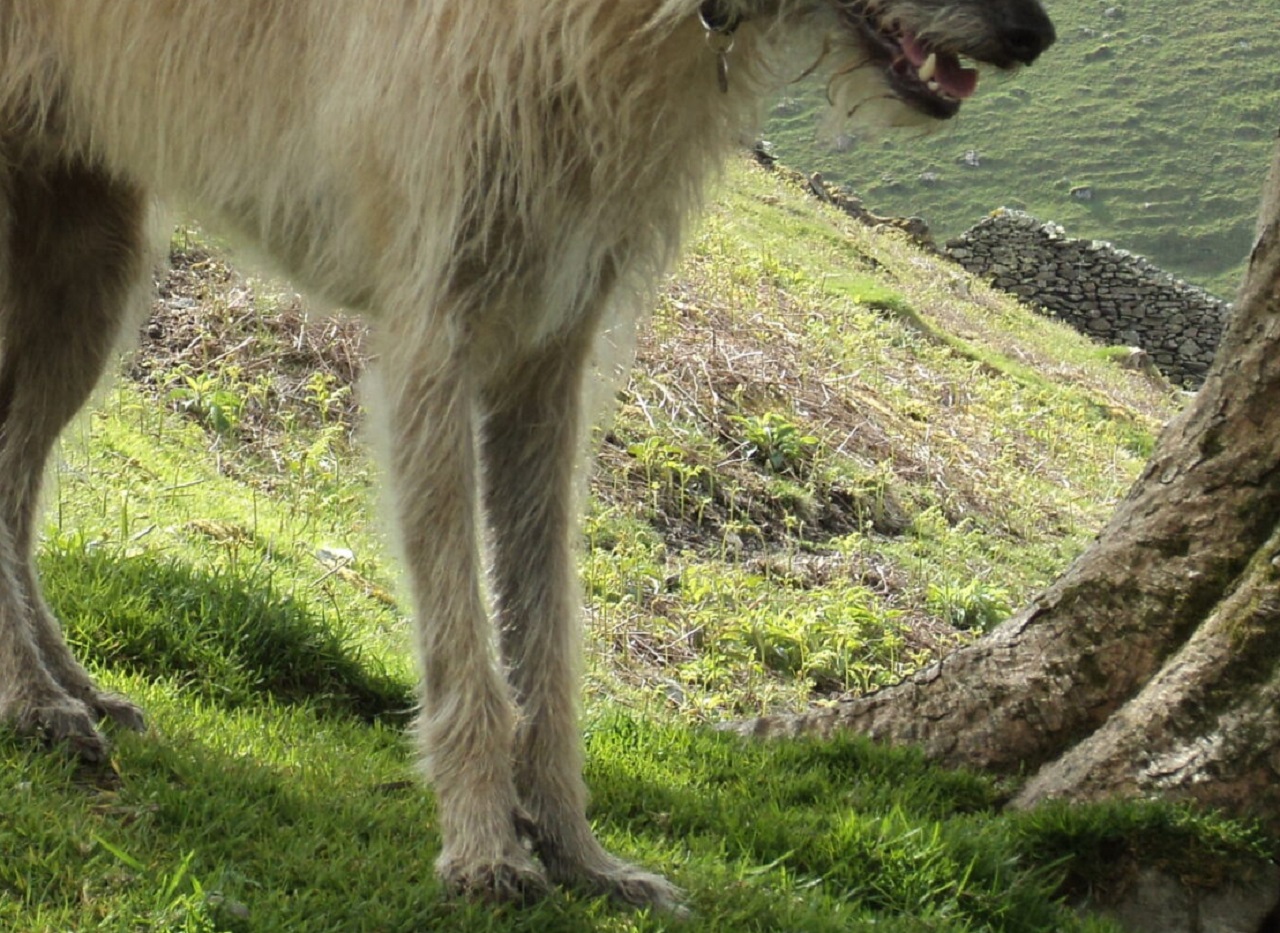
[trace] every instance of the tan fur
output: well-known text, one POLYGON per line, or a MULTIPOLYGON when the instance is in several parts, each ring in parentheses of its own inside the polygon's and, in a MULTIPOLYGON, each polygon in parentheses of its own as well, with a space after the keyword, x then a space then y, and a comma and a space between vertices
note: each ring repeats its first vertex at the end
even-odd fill
MULTIPOLYGON (((426 769, 438 797, 444 846, 437 865, 449 887, 502 899, 526 897, 552 879, 641 904, 676 905, 674 887, 605 853, 587 824, 577 725, 577 593, 573 568, 573 476, 588 359, 606 326, 627 327, 674 250, 706 178, 754 118, 766 90, 830 50, 828 66, 865 98, 887 96, 847 18, 858 0, 722 0, 720 8, 737 18, 726 93, 692 0, 0 0, 0 715, 1 719, 100 759, 107 747, 93 722, 104 715, 140 729, 141 713, 125 700, 100 691, 71 656, 39 592, 31 555, 39 477, 57 434, 89 394, 146 282, 152 192, 238 235, 321 300, 364 311, 375 324, 376 373, 372 381, 403 556, 417 611, 423 706, 418 728, 426 769), (490 554, 487 594, 481 552, 490 554)), ((876 13, 962 49, 996 42, 1007 18, 1038 7, 1036 0, 875 0, 876 13)))

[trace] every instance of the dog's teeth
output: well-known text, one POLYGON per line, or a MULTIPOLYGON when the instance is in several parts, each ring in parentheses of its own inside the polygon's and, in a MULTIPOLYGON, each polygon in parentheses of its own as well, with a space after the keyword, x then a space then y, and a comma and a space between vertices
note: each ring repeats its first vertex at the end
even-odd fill
POLYGON ((941 87, 939 82, 933 80, 929 80, 926 85, 928 89, 932 92, 939 92, 941 87))
POLYGON ((937 68, 937 53, 930 53, 923 64, 919 67, 918 74, 919 79, 927 84, 930 83, 936 72, 937 68))

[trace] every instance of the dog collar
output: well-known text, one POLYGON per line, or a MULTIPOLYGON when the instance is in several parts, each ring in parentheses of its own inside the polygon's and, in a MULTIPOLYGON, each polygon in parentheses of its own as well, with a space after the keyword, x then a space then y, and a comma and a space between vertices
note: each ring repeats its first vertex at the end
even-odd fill
POLYGON ((741 12, 720 0, 703 0, 699 7, 699 19, 705 31, 708 46, 716 57, 717 81, 720 91, 725 94, 728 90, 728 53, 732 50, 734 42, 734 33, 742 21, 741 12))

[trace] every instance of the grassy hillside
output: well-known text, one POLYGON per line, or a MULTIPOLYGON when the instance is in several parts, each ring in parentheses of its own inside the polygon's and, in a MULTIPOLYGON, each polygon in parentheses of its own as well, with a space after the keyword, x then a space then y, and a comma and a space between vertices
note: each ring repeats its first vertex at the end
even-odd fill
POLYGON ((121 735, 110 767, 84 770, 0 731, 0 927, 6 930, 367 931, 536 931, 1115 930, 1063 907, 1062 899, 1116 891, 1137 863, 1155 861, 1194 884, 1232 876, 1272 844, 1244 828, 1154 804, 1001 815, 1008 784, 932 768, 911 751, 878 749, 860 740, 754 745, 706 730, 703 724, 774 706, 819 702, 886 683, 991 625, 1080 551, 1129 482, 1179 398, 1164 385, 1115 368, 1108 354, 891 234, 874 234, 808 199, 780 178, 737 165, 666 288, 603 448, 584 534, 588 651, 586 726, 593 818, 608 846, 670 874, 690 895, 690 921, 632 913, 561 891, 536 908, 496 910, 444 900, 430 869, 439 845, 431 796, 418 789, 404 726, 413 702, 405 608, 369 503, 374 473, 352 436, 361 419, 350 389, 364 332, 352 321, 305 319, 295 296, 268 282, 243 278, 197 238, 182 238, 139 359, 65 442, 40 556, 51 600, 77 648, 107 683, 144 703, 152 718, 148 735, 121 735))
POLYGON ((929 136, 856 135, 837 146, 832 132, 820 132, 816 113, 826 110, 822 88, 803 86, 773 114, 766 131, 784 162, 851 185, 874 210, 926 217, 943 235, 953 236, 999 205, 1015 207, 1063 224, 1072 236, 1107 238, 1231 299, 1250 243, 1259 192, 1280 112, 1280 40, 1273 27, 1280 8, 1273 0, 1209 4, 1171 3, 1166 0, 1057 0, 1049 5, 1061 39, 1035 66, 1009 79, 987 75, 979 92, 956 120, 929 136), (1090 202, 1071 197, 1072 187, 1091 187, 1090 202), (979 152, 980 166, 962 164, 967 150, 979 152))

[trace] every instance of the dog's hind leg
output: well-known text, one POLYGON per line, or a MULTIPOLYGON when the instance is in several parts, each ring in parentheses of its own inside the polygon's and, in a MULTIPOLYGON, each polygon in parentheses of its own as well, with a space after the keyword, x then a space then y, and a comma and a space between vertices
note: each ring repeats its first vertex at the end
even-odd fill
POLYGON ((390 320, 374 335, 377 361, 371 375, 372 389, 384 406, 377 413, 388 420, 379 438, 387 445, 384 461, 391 482, 401 547, 415 602, 418 655, 422 674, 422 707, 417 724, 424 768, 434 787, 443 843, 436 867, 448 891, 501 901, 524 901, 545 891, 546 879, 521 841, 517 827, 521 820, 511 765, 514 713, 509 689, 498 668, 493 633, 482 593, 483 567, 476 519, 475 394, 467 364, 464 325, 440 316, 425 320, 390 320))
POLYGON ((61 430, 85 402, 101 376, 131 305, 149 284, 144 235, 147 205, 139 190, 82 165, 42 162, 32 166, 19 161, 3 181, 4 228, 0 251, 0 716, 25 732, 36 732, 53 742, 68 742, 79 755, 91 760, 103 757, 107 745, 93 723, 105 715, 130 728, 142 728, 141 712, 124 699, 100 690, 67 648, 58 623, 41 596, 33 558, 38 497, 46 462, 61 430))
POLYGON ((574 474, 579 455, 582 383, 591 337, 586 323, 575 334, 545 346, 516 365, 505 368, 486 392, 482 439, 484 498, 491 537, 491 582, 502 652, 520 713, 515 748, 516 785, 532 825, 529 831, 535 850, 553 880, 636 905, 678 910, 679 892, 663 878, 634 867, 608 853, 597 840, 585 816, 587 792, 583 779, 579 715, 580 602, 573 543, 578 505, 574 474))

